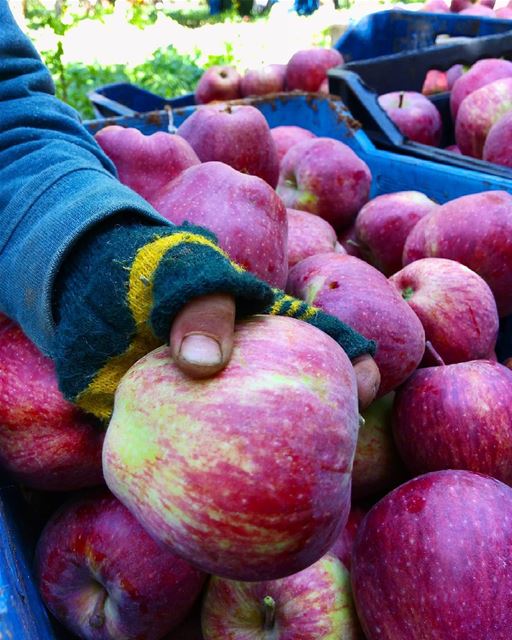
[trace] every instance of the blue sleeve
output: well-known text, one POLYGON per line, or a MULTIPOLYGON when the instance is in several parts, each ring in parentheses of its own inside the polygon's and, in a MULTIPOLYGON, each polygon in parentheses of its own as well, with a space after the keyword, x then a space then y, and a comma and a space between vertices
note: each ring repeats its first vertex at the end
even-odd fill
POLYGON ((57 274, 65 257, 73 246, 92 226, 105 219, 123 212, 138 214, 149 223, 167 224, 146 201, 117 181, 113 166, 83 126, 75 111, 55 98, 52 80, 31 42, 19 29, 10 11, 7 0, 0 1, 0 311, 18 322, 29 337, 44 353, 51 354, 55 328, 52 301, 57 274))

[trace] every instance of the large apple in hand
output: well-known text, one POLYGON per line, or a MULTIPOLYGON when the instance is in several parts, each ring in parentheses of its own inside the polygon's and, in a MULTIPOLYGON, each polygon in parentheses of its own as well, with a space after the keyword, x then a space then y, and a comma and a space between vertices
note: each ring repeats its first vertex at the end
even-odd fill
POLYGON ((169 348, 163 347, 145 356, 129 370, 118 387, 113 415, 105 438, 103 461, 106 483, 155 538, 198 567, 216 575, 241 580, 269 580, 303 570, 327 552, 346 523, 349 511, 352 463, 356 444, 358 417, 355 375, 347 355, 333 339, 307 323, 284 317, 257 316, 236 326, 234 351, 228 366, 214 378, 198 381, 190 379, 174 365, 169 348))
POLYGON ((43 600, 52 613, 72 632, 85 639, 159 640, 184 619, 200 592, 206 576, 153 540, 128 510, 105 489, 72 501, 61 508, 48 522, 37 544, 35 564, 38 584, 43 600))
POLYGON ((455 122, 460 105, 466 97, 475 91, 501 78, 512 77, 512 62, 506 60, 495 58, 490 58, 476 61, 467 72, 463 74, 454 83, 450 96, 450 105, 453 121, 455 122))
POLYGON ((290 268, 302 260, 312 255, 331 252, 335 251, 339 253, 344 253, 343 247, 337 247, 337 239, 335 231, 329 223, 317 216, 307 212, 291 209, 287 209, 288 227, 288 265, 290 268))
POLYGON ((272 187, 276 187, 279 174, 279 162, 275 145, 267 121, 259 110, 249 105, 213 105, 199 108, 184 121, 176 132, 189 143, 197 154, 201 162, 216 161, 222 162, 243 173, 260 177, 272 187))
POLYGON ((512 484, 512 374, 510 369, 492 361, 479 360, 444 366, 439 366, 417 370, 398 391, 393 412, 393 426, 395 439, 402 458, 410 470, 415 474, 444 469, 465 469, 490 475, 508 484, 512 484))
POLYGON ((102 128, 94 137, 105 153, 112 161, 117 169, 119 180, 150 202, 158 191, 188 167, 199 164, 200 161, 192 147, 181 137, 164 132, 157 132, 149 136, 145 135, 135 128, 127 128, 115 125, 102 128))
POLYGON ((439 112, 433 103, 421 93, 398 91, 380 95, 377 101, 404 136, 408 137, 410 140, 428 145, 439 146, 442 134, 442 120, 439 112))
POLYGON ((386 394, 404 381, 416 368, 422 359, 425 345, 425 335, 420 320, 385 277, 373 267, 355 257, 333 253, 328 253, 310 257, 302 261, 290 270, 287 287, 290 293, 337 317, 367 337, 377 342, 377 352, 375 358, 381 374, 380 396, 386 394))
POLYGON ((404 247, 404 265, 419 258, 430 257, 448 258, 464 264, 483 278, 492 290, 495 298, 500 316, 512 314, 512 196, 506 192, 498 191, 489 191, 461 197, 440 206, 416 225, 408 238, 404 247))
POLYGON ((298 126, 288 125, 284 125, 271 128, 271 134, 275 144, 280 164, 281 164, 284 157, 290 148, 299 143, 316 137, 315 134, 308 130, 298 126))
POLYGON ((505 166, 512 167, 512 112, 509 112, 494 124, 490 130, 485 141, 483 152, 483 159, 487 161, 505 166))
POLYGON ((399 270, 402 265, 402 255, 405 242, 409 234, 418 221, 436 208, 437 204, 425 195, 414 191, 408 191, 381 195, 373 199, 365 205, 357 215, 355 226, 359 250, 368 262, 388 276, 399 270))
MULTIPOLYGON (((449 364, 488 357, 495 348, 499 325, 498 314, 493 294, 486 282, 476 273, 459 262, 441 258, 425 258, 411 263, 390 278, 390 283, 394 285, 420 319, 425 330, 426 340, 430 342, 445 364, 449 364)), ((425 354, 427 364, 435 364, 427 349, 425 354)))
POLYGON ((93 417, 88 416, 75 406, 66 401, 59 390, 54 366, 51 360, 43 355, 15 324, 0 316, 0 465, 19 482, 31 488, 52 491, 70 491, 103 483, 101 456, 104 433, 93 417))
POLYGON ((264 95, 284 91, 285 87, 286 65, 280 64, 272 64, 260 68, 247 70, 241 80, 240 87, 242 97, 258 95, 264 95))
POLYGON ((359 430, 352 476, 352 496, 355 501, 378 495, 382 495, 390 489, 398 485, 407 476, 393 440, 392 429, 392 408, 395 394, 391 393, 376 400, 366 409, 361 413, 364 421, 359 430))
POLYGON ((512 110, 512 77, 507 77, 490 83, 473 92, 464 99, 459 108, 455 125, 455 136, 456 142, 462 153, 477 158, 482 158, 485 140, 492 126, 506 114, 512 110))
POLYGON ((416 478, 396 489, 377 504, 368 514, 359 529, 352 557, 352 584, 358 614, 367 640, 509 640, 512 626, 512 489, 494 479, 470 472, 453 470, 436 472, 416 478))
POLYGON ((285 206, 272 188, 259 178, 241 173, 221 162, 208 162, 188 169, 160 191, 153 205, 159 213, 172 222, 180 224, 186 221, 208 228, 216 234, 219 244, 234 261, 272 285, 283 288, 287 279, 287 242, 288 224, 285 206))
POLYGON ((310 92, 316 92, 320 90, 322 83, 327 79, 327 71, 331 68, 343 64, 343 57, 337 50, 326 48, 314 48, 310 49, 297 51, 288 62, 286 74, 286 86, 288 90, 300 90, 310 92))
POLYGON ((357 640, 360 636, 360 629, 352 602, 349 573, 335 556, 328 554, 307 569, 283 579, 263 582, 238 582, 212 577, 209 583, 203 605, 202 616, 203 635, 206 640, 289 640, 295 639, 308 640, 357 640))
POLYGON ((241 77, 239 73, 231 66, 225 65, 211 67, 204 72, 197 85, 195 93, 195 99, 198 104, 203 104, 214 101, 221 101, 237 99, 241 97, 240 85, 241 77))
POLYGON ((371 174, 367 165, 345 144, 337 140, 329 138, 314 138, 293 146, 282 160, 277 192, 287 207, 301 210, 316 214, 328 221, 337 231, 350 224, 360 209, 368 200, 371 183, 371 174))

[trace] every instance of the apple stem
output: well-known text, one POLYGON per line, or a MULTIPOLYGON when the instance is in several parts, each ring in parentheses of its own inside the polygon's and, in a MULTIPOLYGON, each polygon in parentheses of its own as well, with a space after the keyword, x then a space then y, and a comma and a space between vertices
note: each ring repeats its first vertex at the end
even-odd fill
POLYGON ((269 631, 273 629, 275 624, 275 612, 276 606, 275 601, 272 597, 267 595, 263 599, 263 608, 264 614, 263 631, 269 631))
POLYGON ((106 600, 108 595, 107 591, 103 588, 102 592, 97 599, 92 613, 89 619, 89 623, 91 627, 98 629, 102 627, 105 623, 105 614, 104 609, 106 600))
POLYGON ((442 366, 446 366, 445 362, 444 361, 438 352, 434 347, 430 341, 426 341, 425 345, 427 350, 428 350, 438 365, 442 366))
POLYGON ((400 92, 399 99, 398 108, 402 108, 403 107, 404 95, 404 91, 400 92))

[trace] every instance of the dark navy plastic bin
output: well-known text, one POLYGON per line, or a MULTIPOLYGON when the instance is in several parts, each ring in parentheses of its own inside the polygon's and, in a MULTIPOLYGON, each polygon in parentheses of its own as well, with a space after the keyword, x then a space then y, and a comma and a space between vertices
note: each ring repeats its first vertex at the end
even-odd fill
MULTIPOLYGON (((378 103, 378 96, 393 91, 421 91, 426 74, 431 69, 445 70, 458 63, 470 65, 480 59, 492 57, 512 58, 512 31, 500 34, 476 38, 465 43, 451 44, 398 55, 391 55, 364 62, 352 62, 344 66, 329 71, 329 86, 331 92, 341 97, 353 114, 362 124, 369 136, 380 148, 452 166, 508 178, 512 177, 512 169, 434 147, 413 142, 405 138, 378 103)), ((429 97, 439 110, 443 121, 443 147, 454 144, 454 124, 451 117, 448 92, 429 97)))
MULTIPOLYGON (((468 16, 459 16, 455 14, 439 14, 404 11, 382 11, 370 15, 351 25, 335 45, 347 61, 357 60, 364 61, 381 56, 395 53, 415 50, 434 45, 439 35, 447 35, 454 37, 472 37, 500 33, 512 28, 511 22, 468 16)), ((195 104, 194 93, 175 98, 167 98, 157 95, 130 83, 116 83, 102 86, 88 93, 96 117, 128 116, 133 114, 162 109, 167 105, 174 107, 189 106, 195 104)))
MULTIPOLYGON (((309 129, 318 135, 333 137, 346 143, 369 165, 373 175, 372 196, 400 190, 420 190, 439 202, 443 202, 465 194, 494 189, 505 189, 512 193, 512 182, 498 177, 480 175, 378 150, 356 123, 339 100, 301 95, 284 94, 271 100, 267 99, 254 100, 253 104, 263 113, 271 127, 282 125, 296 125, 309 129)), ((0 638, 14 640, 70 640, 71 636, 50 620, 40 600, 30 571, 35 537, 39 523, 34 524, 34 508, 27 510, 20 490, 12 484, 0 481, 0 535, 2 542, 0 549, 0 638)), ((88 122, 86 125, 91 134, 110 124, 136 128, 148 134, 169 129, 169 112, 161 111, 147 114, 88 122)), ((189 107, 174 110, 174 121, 178 126, 195 108, 189 107)), ((50 496, 48 500, 55 500, 55 496, 50 496)))

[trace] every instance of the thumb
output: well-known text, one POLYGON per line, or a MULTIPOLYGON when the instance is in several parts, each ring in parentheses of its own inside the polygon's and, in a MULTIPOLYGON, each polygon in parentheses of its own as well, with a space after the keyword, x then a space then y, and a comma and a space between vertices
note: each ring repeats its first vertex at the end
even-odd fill
POLYGON ((196 298, 187 304, 176 317, 171 328, 170 337, 170 346, 173 357, 178 367, 186 374, 194 378, 204 378, 214 375, 225 367, 230 359, 233 346, 233 339, 235 316, 235 302, 231 296, 224 294, 214 294, 196 298))

